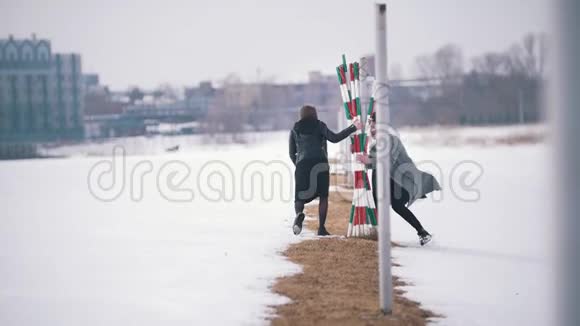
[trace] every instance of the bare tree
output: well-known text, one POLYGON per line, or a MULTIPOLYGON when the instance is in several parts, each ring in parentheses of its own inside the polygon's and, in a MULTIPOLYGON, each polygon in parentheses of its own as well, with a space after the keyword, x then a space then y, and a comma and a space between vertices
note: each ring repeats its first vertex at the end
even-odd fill
POLYGON ((162 97, 168 100, 175 101, 180 99, 181 95, 181 91, 177 88, 168 83, 164 83, 160 85, 159 85, 155 91, 153 92, 158 94, 155 95, 163 94, 162 95, 158 97, 162 97))
POLYGON ((521 43, 513 45, 508 51, 509 60, 508 63, 508 69, 511 74, 524 76, 528 78, 541 78, 544 72, 546 52, 546 45, 545 36, 538 34, 528 34, 523 39, 521 43))
POLYGON ((242 142, 244 141, 240 135, 247 121, 248 114, 248 110, 246 98, 248 97, 248 91, 237 74, 230 74, 220 81, 221 89, 214 101, 214 105, 208 113, 206 120, 207 134, 218 136, 218 141, 231 142, 242 142), (232 138, 226 140, 220 136, 228 135, 232 138))
POLYGON ((463 55, 461 49, 457 46, 453 44, 447 44, 439 49, 434 53, 430 55, 424 55, 417 57, 415 65, 421 77, 439 79, 448 79, 459 76, 463 74, 463 55))
POLYGON ((127 95, 129 98, 130 103, 133 104, 137 101, 143 100, 145 94, 142 90, 137 87, 133 87, 128 91, 127 95))
POLYGON ((488 53, 481 56, 472 59, 472 66, 474 71, 486 75, 498 75, 507 73, 507 67, 509 64, 509 56, 503 53, 488 53))
POLYGON ((158 100, 161 99, 164 95, 164 91, 158 88, 151 92, 151 94, 156 102, 158 100))

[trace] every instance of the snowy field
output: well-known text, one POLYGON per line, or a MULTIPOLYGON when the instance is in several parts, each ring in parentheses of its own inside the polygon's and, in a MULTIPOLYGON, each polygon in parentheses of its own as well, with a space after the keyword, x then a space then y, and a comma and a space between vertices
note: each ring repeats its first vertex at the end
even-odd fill
MULTIPOLYGON (((289 244, 309 236, 295 238, 290 231, 292 208, 291 173, 287 169, 287 132, 253 137, 251 145, 201 146, 197 137, 133 138, 98 144, 51 149, 52 154, 73 154, 74 158, 0 162, 0 325, 183 325, 206 324, 251 325, 264 323, 273 305, 286 300, 271 293, 268 288, 276 277, 299 271, 299 267, 284 260, 278 253, 289 244), (123 145, 131 155, 126 158, 124 173, 118 174, 115 184, 111 174, 99 174, 107 171, 107 166, 100 162, 111 157, 90 157, 110 153, 115 145, 123 145), (272 177, 274 188, 250 187, 261 171, 272 177), (176 145, 182 146, 178 153, 165 153, 164 149, 176 145), (255 161, 279 161, 268 168, 255 161), (183 162, 191 169, 188 173, 176 162, 183 162)), ((543 143, 499 145, 493 140, 516 134, 544 134, 542 126, 495 128, 404 130, 402 136, 410 154, 423 169, 434 172, 444 189, 436 198, 417 202, 411 207, 435 239, 428 247, 420 248, 415 233, 403 220, 392 212, 392 238, 406 247, 394 249, 393 256, 400 265, 393 272, 413 285, 407 288, 408 296, 446 317, 433 322, 443 325, 549 325, 551 308, 551 269, 552 217, 549 212, 548 146, 543 143), (493 139, 483 143, 472 139, 493 139)))
POLYGON ((471 147, 455 148, 429 148, 411 147, 410 152, 416 160, 435 160, 445 173, 442 185, 444 189, 440 201, 426 200, 420 201, 411 207, 423 224, 434 236, 434 241, 427 247, 420 249, 413 231, 402 218, 392 214, 392 239, 407 247, 394 249, 394 257, 402 266, 393 272, 414 284, 408 289, 410 297, 419 301, 426 307, 447 316, 440 325, 551 325, 550 318, 553 303, 550 290, 554 288, 554 279, 552 275, 553 223, 557 217, 550 214, 550 182, 546 172, 548 168, 548 147, 543 144, 476 148, 471 147), (471 160, 480 164, 483 173, 472 188, 480 191, 478 195, 467 192, 463 196, 453 193, 453 188, 460 188, 458 178, 450 173, 460 160, 471 160))
MULTIPOLYGON (((272 313, 271 305, 287 302, 285 298, 272 294, 269 289, 276 277, 299 271, 299 267, 283 259, 279 254, 291 241, 299 241, 290 232, 293 209, 287 198, 271 198, 233 191, 241 182, 241 170, 254 160, 286 158, 286 150, 279 148, 278 140, 274 143, 264 143, 253 147, 229 146, 227 152, 210 147, 195 150, 190 148, 181 153, 152 156, 127 156, 124 189, 119 191, 123 173, 119 173, 114 188, 111 175, 103 175, 103 189, 111 185, 108 191, 91 190, 100 198, 108 200, 120 193, 119 197, 107 203, 94 197, 88 185, 89 171, 100 161, 107 158, 81 158, 11 161, 0 162, 0 325, 247 325, 266 324, 265 317, 272 313), (191 173, 179 188, 193 191, 193 199, 188 198, 188 193, 174 190, 181 176, 172 179, 171 173, 186 174, 179 167, 166 165, 169 161, 181 161, 191 167, 191 173), (142 187, 131 173, 137 165, 146 171, 148 161, 154 170, 143 177, 142 187), (221 186, 220 170, 225 177, 232 171, 234 178, 221 186), (202 166, 215 160, 209 168, 202 166), (225 162, 233 171, 224 166, 219 162, 225 162)), ((290 182, 288 175, 283 175, 285 185, 290 182)))
MULTIPOLYGON (((405 288, 408 297, 420 302, 425 307, 446 317, 433 320, 434 324, 450 326, 479 325, 551 325, 553 321, 555 280, 553 274, 555 217, 550 212, 553 186, 550 180, 550 149, 546 140, 549 136, 545 127, 541 125, 504 127, 440 128, 410 128, 401 130, 400 135, 410 155, 422 169, 435 175, 443 189, 427 199, 416 202, 411 208, 426 229, 435 236, 431 244, 420 248, 416 233, 404 220, 391 210, 391 239, 405 247, 393 249, 393 258, 401 265, 392 272, 412 285, 405 288), (525 143, 506 145, 511 141, 519 140, 525 143)), ((339 148, 332 145, 332 149, 335 153, 339 148)))

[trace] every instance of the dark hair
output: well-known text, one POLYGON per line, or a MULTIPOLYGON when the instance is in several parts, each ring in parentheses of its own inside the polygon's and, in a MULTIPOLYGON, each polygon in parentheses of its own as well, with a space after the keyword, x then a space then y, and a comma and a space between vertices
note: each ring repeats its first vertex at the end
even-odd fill
POLYGON ((314 119, 318 119, 317 116, 317 112, 315 107, 308 105, 304 105, 300 110, 300 120, 308 118, 314 119))
POLYGON ((376 112, 372 112, 370 116, 370 120, 376 122, 376 112))

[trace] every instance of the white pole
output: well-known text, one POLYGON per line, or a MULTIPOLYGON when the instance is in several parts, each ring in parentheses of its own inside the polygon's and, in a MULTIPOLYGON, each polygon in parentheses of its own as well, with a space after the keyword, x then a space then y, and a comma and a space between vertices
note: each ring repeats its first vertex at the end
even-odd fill
POLYGON ((555 216, 560 223, 559 228, 559 274, 556 278, 559 284, 558 291, 558 310, 559 325, 572 326, 580 325, 580 237, 578 233, 580 229, 580 173, 578 169, 580 165, 580 148, 578 141, 580 134, 578 127, 580 120, 580 57, 580 31, 578 24, 580 17, 580 1, 574 0, 559 0, 557 4, 557 14, 555 18, 556 28, 556 55, 552 62, 555 66, 551 89, 549 108, 554 108, 554 119, 557 161, 555 170, 557 174, 555 181, 558 211, 555 216))
POLYGON ((519 118, 519 122, 520 124, 524 124, 524 116, 523 97, 523 93, 521 89, 519 89, 518 92, 518 106, 519 118))
MULTIPOLYGON (((370 98, 373 94, 373 87, 375 80, 374 76, 363 75, 361 68, 360 81, 360 99, 362 111, 361 117, 363 124, 367 123, 366 119, 367 111, 370 100, 370 98)), ((360 58, 361 64, 365 58, 360 58)))
MULTIPOLYGON (((354 185, 352 169, 351 154, 349 144, 350 143, 345 141, 340 143, 340 164, 342 164, 343 170, 346 180, 346 185, 350 186, 354 185)), ((341 107, 338 111, 338 129, 341 130, 347 127, 347 123, 343 108, 341 107)))
POLYGON ((375 99, 377 122, 377 139, 379 143, 377 146, 377 168, 378 176, 377 180, 378 212, 379 217, 378 221, 379 271, 380 306, 383 313, 388 314, 392 313, 393 295, 391 267, 390 220, 389 216, 390 204, 389 147, 384 142, 388 141, 387 127, 389 122, 388 91, 387 66, 387 35, 386 4, 377 3, 375 8, 376 14, 376 50, 375 54, 377 87, 375 95, 375 99))

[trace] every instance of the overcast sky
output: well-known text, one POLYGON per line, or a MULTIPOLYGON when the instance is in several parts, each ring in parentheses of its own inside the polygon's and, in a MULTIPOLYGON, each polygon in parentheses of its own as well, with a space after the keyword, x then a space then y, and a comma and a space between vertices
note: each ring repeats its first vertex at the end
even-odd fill
MULTIPOLYGON (((330 0, 326 1, 298 0, 287 1, 177 0, 150 1, 144 0, 0 0, 0 38, 7 38, 9 33, 19 38, 28 37, 33 32, 52 41, 53 51, 64 53, 73 52, 82 54, 84 72, 100 73, 101 82, 121 90, 133 84, 151 88, 165 82, 180 86, 195 84, 201 80, 219 81, 231 72, 236 72, 246 81, 257 80, 259 68, 261 78, 275 76, 278 82, 306 80, 307 71, 316 70, 332 73, 343 52, 352 59, 374 51, 374 0, 330 0)), ((443 44, 452 42, 462 46, 466 59, 486 51, 503 50, 529 32, 542 32, 549 28, 547 0, 388 0, 389 62, 401 64, 404 76, 412 76, 414 58, 419 55, 432 52, 443 44)))

